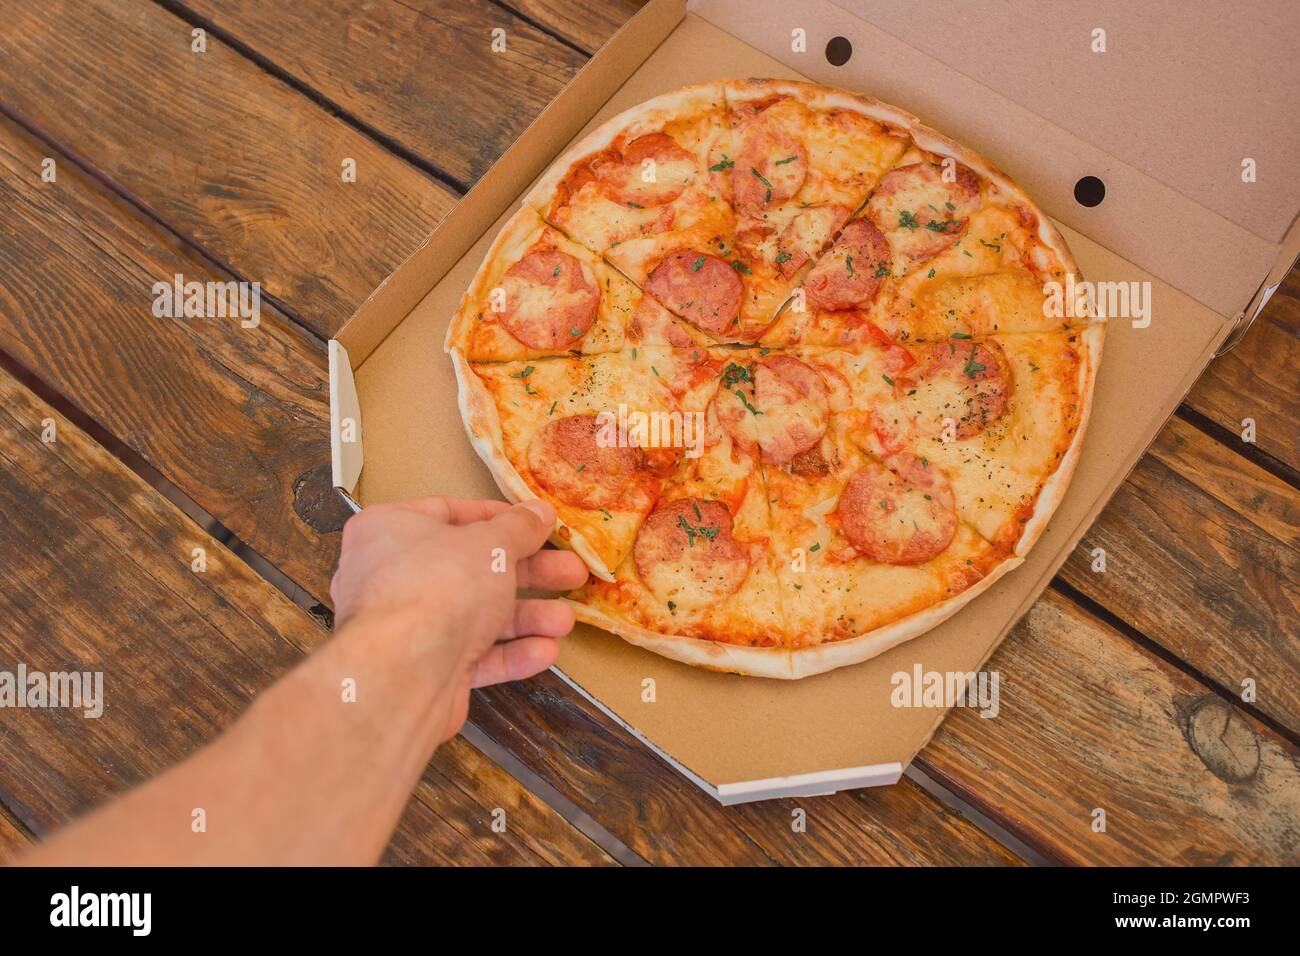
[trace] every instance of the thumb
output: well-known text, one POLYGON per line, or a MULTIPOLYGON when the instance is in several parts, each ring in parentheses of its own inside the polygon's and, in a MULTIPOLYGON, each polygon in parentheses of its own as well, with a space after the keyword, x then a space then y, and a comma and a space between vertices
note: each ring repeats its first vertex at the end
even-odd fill
POLYGON ((494 516, 487 524, 489 531, 496 539, 497 545, 505 548, 507 555, 516 560, 525 558, 539 550, 546 541, 554 528, 556 520, 555 510, 550 503, 539 499, 532 499, 516 505, 494 516))

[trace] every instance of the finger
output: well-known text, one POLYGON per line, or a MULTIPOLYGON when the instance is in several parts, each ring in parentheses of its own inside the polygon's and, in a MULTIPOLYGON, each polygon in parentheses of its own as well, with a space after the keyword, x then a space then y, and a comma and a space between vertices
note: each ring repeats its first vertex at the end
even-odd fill
POLYGON ((513 619, 506 632, 502 637, 508 639, 528 635, 559 637, 566 635, 572 630, 575 622, 574 610, 561 600, 525 599, 515 602, 513 619))
POLYGON ((476 688, 498 683, 528 678, 545 670, 555 663, 559 654, 559 646, 556 640, 546 637, 530 636, 494 645, 475 663, 470 675, 471 685, 476 688))
POLYGON ((401 506, 433 517, 441 521, 455 525, 460 525, 489 520, 509 509, 510 505, 503 501, 484 499, 469 499, 441 496, 429 496, 402 502, 401 506))
POLYGON ((533 554, 545 543, 555 525, 555 510, 549 503, 536 498, 521 503, 499 513, 487 523, 497 540, 493 543, 505 549, 507 554, 513 559, 520 560, 533 554))
POLYGON ((571 590, 585 584, 589 573, 586 565, 574 552, 560 550, 543 549, 519 563, 517 570, 519 588, 549 591, 571 590))

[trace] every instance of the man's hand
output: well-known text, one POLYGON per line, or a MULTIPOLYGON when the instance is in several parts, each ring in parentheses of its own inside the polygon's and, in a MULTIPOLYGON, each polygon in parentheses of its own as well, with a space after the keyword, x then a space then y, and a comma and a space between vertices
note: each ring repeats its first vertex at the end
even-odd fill
POLYGON ((355 622, 400 622, 416 666, 448 670, 448 685, 455 697, 442 740, 453 735, 464 721, 470 687, 529 677, 552 665, 558 654, 557 638, 569 633, 575 620, 571 608, 557 600, 516 599, 516 589, 551 591, 578 588, 588 577, 584 562, 571 552, 541 549, 555 524, 552 505, 537 499, 511 507, 502 502, 431 497, 408 502, 375 506, 350 519, 344 528, 341 559, 330 589, 339 630, 355 622))

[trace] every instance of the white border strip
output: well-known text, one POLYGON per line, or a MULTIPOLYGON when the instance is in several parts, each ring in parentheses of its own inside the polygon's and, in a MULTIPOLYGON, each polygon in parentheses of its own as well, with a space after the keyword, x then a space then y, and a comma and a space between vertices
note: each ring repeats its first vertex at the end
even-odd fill
POLYGON ((725 806, 786 797, 829 795, 845 789, 892 785, 900 780, 904 767, 897 762, 749 781, 712 785, 667 753, 563 672, 557 664, 549 669, 592 704, 684 776, 725 806))

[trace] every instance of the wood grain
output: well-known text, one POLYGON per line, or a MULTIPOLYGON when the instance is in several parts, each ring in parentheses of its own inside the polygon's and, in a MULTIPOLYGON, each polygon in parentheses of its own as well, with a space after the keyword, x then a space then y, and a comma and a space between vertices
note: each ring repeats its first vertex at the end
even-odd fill
POLYGON ((235 319, 160 319, 152 316, 153 284, 180 274, 200 282, 229 279, 67 164, 60 164, 56 183, 41 183, 39 172, 45 149, 9 121, 0 123, 0 310, 0 346, 121 439, 251 547, 312 593, 325 595, 345 511, 336 499, 295 511, 300 477, 329 464, 327 372, 323 347, 265 304, 257 329, 243 329, 235 319))
POLYGON ((651 863, 663 865, 882 864, 1008 865, 1020 862, 1009 851, 906 779, 893 787, 814 798, 785 799, 724 808, 550 673, 519 684, 477 692, 471 706, 471 719, 533 771, 539 773, 632 850, 651 863), (803 811, 806 830, 794 830, 797 809, 803 811))
POLYGON ((1300 391, 1297 387, 1297 371, 1300 367, 1300 293, 1300 270, 1293 270, 1284 289, 1279 291, 1234 350, 1214 360, 1188 396, 1185 405, 1224 428, 1236 447, 1247 448, 1241 441, 1246 418, 1255 422, 1255 447, 1295 471, 1300 471, 1300 391))
POLYGON ((9 861, 31 844, 28 835, 6 807, 0 804, 0 866, 9 861))
POLYGON ((211 35, 204 53, 191 52, 191 26, 155 4, 86 0, 14 0, 6 4, 0 39, 0 104, 74 152, 179 232, 203 246, 244 279, 261 282, 266 293, 292 305, 298 317, 323 337, 331 335, 384 277, 422 241, 454 202, 455 194, 306 97, 295 92, 211 35), (343 182, 343 160, 356 160, 356 182, 343 182))
POLYGON ((954 709, 915 763, 1035 847, 1065 862, 1083 864, 1295 864, 1300 861, 1300 751, 1162 659, 1131 642, 1056 592, 1048 591, 988 662, 1002 677, 1000 715, 988 720, 967 709, 954 709), (1094 809, 1106 811, 1106 833, 1092 831, 1094 809))
MULTIPOLYGON (((86 671, 103 673, 103 714, 96 719, 68 709, 4 709, 0 742, 0 766, 23 768, 0 778, 0 798, 32 830, 41 834, 190 753, 232 720, 259 691, 327 635, 314 621, 69 422, 5 372, 0 374, 0 602, 7 625, 0 637, 0 659, 36 671, 86 671), (206 569, 194 571, 194 548, 202 548, 206 569), (53 421, 55 441, 42 441, 43 430, 53 421)), ((389 855, 396 862, 480 863, 607 862, 606 854, 458 737, 441 750, 415 793, 389 855), (491 810, 509 806, 517 826, 501 834, 491 832, 491 810)))
MULTIPOLYGON (((273 337, 269 346, 231 323, 155 320, 149 315, 146 291, 155 279, 180 271, 193 278, 225 278, 187 256, 73 170, 61 173, 57 189, 44 186, 29 171, 38 169, 40 152, 23 131, 0 121, 0 190, 13 214, 5 221, 6 241, 0 244, 0 273, 9 298, 0 299, 0 343, 119 434, 260 553, 267 554, 311 592, 326 600, 338 536, 321 534, 295 516, 289 489, 308 463, 328 459, 323 371, 318 351, 272 310, 265 311, 258 331, 273 337), (156 394, 160 399, 141 404, 134 396, 156 394), (119 387, 123 381, 136 383, 130 391, 119 387)), ((928 852, 937 859, 948 842, 969 858, 1002 859, 991 843, 967 825, 953 824, 928 852)), ((661 789, 680 789, 681 781, 651 756, 661 789)), ((927 814, 942 820, 943 810, 919 790, 910 799, 927 814)), ((620 730, 624 750, 646 757, 643 748, 620 730)), ((925 846, 909 850, 906 840, 893 853, 924 859, 925 846)), ((471 779, 484 768, 467 763, 462 769, 471 779)), ((529 846, 539 859, 546 859, 545 844, 529 846)), ((441 785, 453 785, 461 776, 446 772, 441 785)), ((724 832, 735 827, 714 819, 724 832)), ((874 829, 887 830, 883 816, 874 829)), ((694 802, 709 799, 692 792, 694 802)))
POLYGON ((364 123, 398 142, 466 187, 476 181, 587 60, 489 0, 448 0, 405 2, 385 0, 363 4, 345 4, 321 0, 295 3, 291 12, 262 0, 184 0, 184 9, 209 22, 364 123), (493 52, 493 30, 504 30, 504 50, 493 52))
POLYGON ((1241 694, 1247 677, 1257 684, 1254 706, 1297 734, 1300 729, 1300 564, 1300 495, 1282 480, 1235 455, 1186 422, 1174 418, 1078 546, 1062 570, 1063 579, 1231 693, 1241 694), (1105 572, 1093 571, 1095 548, 1105 550, 1105 572))
MULTIPOLYGON (((1009 718, 1000 718, 994 721, 980 721, 975 728, 982 733, 983 750, 973 746, 966 752, 956 748, 951 739, 941 736, 932 749, 939 755, 930 765, 932 771, 945 777, 951 785, 965 793, 978 804, 987 807, 995 816, 1002 812, 993 804, 1001 799, 999 792, 1006 784, 1006 775, 1019 767, 1030 766, 1022 755, 1022 746, 1027 739, 1033 741, 1035 733, 1040 733, 1067 751, 1073 745, 1066 731, 1087 732, 1101 738, 1103 731, 1095 728, 1106 728, 1113 739, 1115 728, 1128 728, 1131 724, 1138 739, 1160 742, 1171 747, 1171 755, 1167 758, 1175 768, 1176 783, 1173 787, 1171 825, 1176 827, 1176 821, 1185 819, 1189 815, 1209 809, 1218 814, 1199 827, 1189 824, 1186 830, 1186 838, 1180 842, 1176 839, 1170 843, 1169 853, 1179 852, 1186 856, 1192 840, 1203 838, 1213 843, 1227 835, 1226 843, 1244 844, 1247 838, 1256 833, 1263 838, 1255 853, 1262 858, 1285 858, 1286 843, 1280 842, 1286 834, 1284 829, 1280 838, 1278 826, 1270 827, 1268 821, 1274 819, 1288 808, 1279 804, 1276 790, 1262 790, 1262 804, 1244 810, 1236 803, 1230 801, 1216 803, 1212 792, 1199 802, 1187 789, 1222 780, 1209 772, 1208 765, 1200 758, 1195 759, 1201 763, 1191 765, 1191 771, 1179 761, 1191 753, 1194 757, 1197 751, 1188 749, 1185 737, 1172 737, 1167 734, 1168 729, 1157 717, 1169 717, 1163 709, 1158 715, 1152 705, 1145 709, 1127 697, 1119 702, 1109 701, 1091 702, 1083 712, 1067 709, 1063 716, 1044 704, 1032 719, 1007 722, 1009 718), (990 760, 989 754, 998 754, 1006 764, 995 764, 1002 774, 989 773, 985 777, 984 772, 990 760), (1202 777, 1193 772, 1198 764, 1201 768, 1202 777), (1240 812, 1239 820, 1233 817, 1240 812)), ((487 720, 486 711, 496 709, 498 715, 489 732, 497 739, 506 743, 518 754, 533 754, 530 758, 535 769, 542 767, 548 779, 568 781, 561 789, 577 801, 616 834, 632 834, 649 829, 635 845, 640 853, 646 843, 658 840, 669 840, 671 845, 687 843, 694 836, 675 832, 686 829, 678 824, 675 814, 682 811, 674 801, 680 798, 680 791, 687 790, 690 796, 684 799, 707 799, 695 793, 692 786, 684 782, 623 732, 608 727, 604 728, 605 735, 613 739, 605 753, 592 749, 590 742, 563 748, 552 758, 548 748, 557 748, 557 741, 567 741, 569 733, 577 740, 586 740, 592 733, 584 722, 585 717, 573 715, 570 708, 576 706, 580 710, 587 705, 576 702, 569 693, 558 688, 553 689, 554 698, 531 703, 534 693, 530 688, 506 689, 493 692, 495 700, 483 695, 475 705, 478 717, 487 720), (642 777, 632 776, 643 789, 629 796, 622 793, 622 768, 630 763, 638 767, 642 777), (519 714, 528 714, 528 720, 549 728, 545 735, 525 728, 519 714), (670 807, 673 812, 660 815, 659 808, 662 804, 670 807), (635 763, 636 758, 647 758, 652 764, 635 763), (652 820, 656 822, 652 828, 648 822, 652 820)), ((1067 762, 1047 767, 1046 788, 1040 795, 1033 792, 1032 781, 1021 780, 1018 787, 1012 789, 1015 799, 1008 802, 1005 812, 1006 820, 1050 854, 1061 858, 1081 861, 1089 859, 1120 859, 1130 861, 1142 861, 1149 851, 1152 858, 1163 858, 1159 849, 1151 850, 1151 843, 1154 838, 1149 835, 1138 839, 1120 853, 1111 848, 1104 852, 1090 841, 1093 835, 1086 829, 1078 830, 1073 817, 1063 817, 1054 807, 1052 801, 1059 798, 1059 792, 1071 782, 1089 781, 1090 772, 1080 768, 1078 762, 1067 762), (1070 782, 1064 771, 1076 774, 1075 780, 1070 782)), ((1282 378, 1277 385, 1268 385, 1274 369, 1284 370, 1296 363, 1279 363, 1276 355, 1289 353, 1281 350, 1283 346, 1294 348, 1293 343, 1256 345, 1258 362, 1243 362, 1243 367, 1234 371, 1229 363, 1236 362, 1234 355, 1250 355, 1240 349, 1226 360, 1219 360, 1189 400, 1189 407, 1229 428, 1234 421, 1238 423, 1234 431, 1239 431, 1239 419, 1245 415, 1241 411, 1241 395, 1248 394, 1254 399, 1256 393, 1265 397, 1260 403, 1261 407, 1268 409, 1287 407, 1281 402, 1267 397, 1272 392, 1293 397, 1294 389, 1282 378), (1222 379, 1221 384, 1207 386, 1206 382, 1216 375, 1222 379), (1218 371, 1220 364, 1229 366, 1222 373, 1218 371), (1262 376, 1264 380, 1263 386, 1258 379, 1262 376)), ((1072 645, 1076 652, 1081 648, 1093 657, 1087 672, 1088 680, 1101 682, 1121 680, 1116 675, 1122 674, 1126 666, 1134 666, 1149 669, 1153 667, 1162 677, 1163 683, 1157 682, 1157 689, 1177 686, 1194 700, 1202 701, 1195 713, 1204 718, 1215 714, 1209 698, 1205 697, 1205 688, 1181 674, 1165 672, 1169 669, 1162 663, 1152 665, 1146 652, 1134 647, 1120 635, 1100 624, 1075 607, 1061 608, 1062 598, 1057 594, 1044 599, 1049 609, 1059 612, 1056 621, 1065 620, 1072 626, 1080 619, 1087 623, 1072 645)), ((726 816, 708 816, 711 827, 730 822, 730 827, 723 835, 705 840, 700 852, 693 852, 690 846, 682 846, 681 850, 688 858, 699 859, 707 855, 720 860, 733 851, 742 859, 774 859, 804 852, 807 844, 799 843, 788 845, 783 841, 784 831, 788 829, 788 811, 784 815, 785 819, 768 819, 762 816, 755 822, 749 815, 750 808, 738 808, 736 812, 724 811, 709 803, 713 810, 726 816), (779 840, 775 830, 782 830, 779 840)), ((1135 755, 1124 752, 1106 755, 1099 746, 1089 741, 1089 747, 1085 749, 1090 759, 1105 763, 1100 778, 1105 797, 1120 805, 1134 800, 1134 786, 1122 786, 1124 775, 1131 771, 1137 780, 1145 782, 1154 772, 1150 755, 1139 760, 1135 755)), ((98 409, 111 411, 117 421, 133 421, 137 423, 131 427, 133 442, 144 446, 158 439, 150 433, 147 418, 132 419, 119 406, 130 401, 130 395, 120 395, 96 400, 94 393, 101 389, 111 389, 119 379, 112 375, 100 373, 88 373, 82 369, 64 372, 65 380, 79 386, 78 401, 95 401, 98 409)), ((1046 678, 1041 694, 1045 700, 1058 696, 1069 697, 1065 692, 1076 685, 1078 681, 1058 680, 1059 674, 1042 662, 1043 651, 1039 647, 1033 653, 1015 650, 1014 642, 1003 647, 998 660, 1006 662, 1003 666, 1004 677, 1021 674, 1030 675, 1036 680, 1046 678)), ((895 855, 899 858, 933 856, 937 851, 923 839, 920 848, 907 847, 895 848, 889 843, 889 839, 897 839, 894 831, 907 828, 906 818, 891 817, 892 813, 915 813, 908 802, 896 806, 882 800, 877 809, 880 813, 879 822, 867 826, 878 826, 885 835, 874 837, 878 842, 861 851, 877 859, 895 855)), ((284 499, 278 491, 250 503, 249 507, 260 519, 256 522, 246 521, 240 534, 245 540, 256 541, 255 547, 276 546, 285 524, 284 499)), ((1276 412, 1257 410, 1255 414, 1260 423, 1260 448, 1283 461, 1292 460, 1295 446, 1294 415, 1289 420, 1293 430, 1289 436, 1285 429, 1288 419, 1276 412), (1274 439, 1273 444, 1266 444, 1266 435, 1274 439)), ((232 467, 217 461, 205 467, 216 467, 217 477, 204 476, 205 469, 197 468, 182 470, 185 479, 179 483, 198 498, 204 495, 222 505, 222 496, 213 494, 207 484, 213 482, 230 484, 229 475, 239 473, 232 467)), ((247 240, 234 228, 222 228, 221 222, 200 223, 183 227, 187 234, 199 236, 201 241, 210 241, 218 255, 229 257, 228 245, 232 243, 237 248, 247 240)), ((333 555, 326 550, 303 554, 299 551, 296 579, 316 582, 308 585, 316 594, 325 594, 320 582, 327 579, 333 555)), ((311 445, 291 436, 286 442, 280 460, 268 470, 278 470, 280 474, 287 474, 299 466, 286 463, 304 461, 303 449, 311 445)), ((1210 743, 1203 741, 1198 747, 1216 767, 1230 779, 1238 772, 1232 768, 1238 763, 1231 750, 1225 755, 1214 750, 1210 743)), ((286 370, 297 369, 294 363, 301 360, 302 353, 297 346, 284 346, 275 354, 267 358, 267 366, 286 370)), ((183 200, 165 193, 168 189, 177 190, 181 187, 164 179, 152 184, 151 188, 160 191, 160 196, 149 202, 150 208, 165 209, 167 205, 184 206, 183 200)), ((1112 510, 1121 507, 1140 507, 1143 493, 1137 485, 1135 477, 1112 505, 1112 510), (1126 505, 1121 499, 1128 495, 1133 496, 1126 505)), ((305 82, 325 82, 310 76, 306 69, 310 61, 305 52, 299 52, 297 60, 288 55, 281 65, 289 73, 300 68, 305 82)), ((366 109, 379 110, 380 106, 365 103, 366 90, 358 86, 348 94, 354 97, 346 107, 364 118, 366 109)), ((1192 568, 1174 568, 1172 562, 1168 569, 1178 587, 1190 588, 1193 594, 1196 570, 1192 568)), ((861 824, 861 819, 852 804, 845 803, 843 822, 830 825, 830 832, 834 832, 841 826, 850 829, 861 824)), ((225 351, 217 350, 220 360, 235 369, 242 371, 245 358, 236 350, 225 351)), ((104 252, 100 245, 116 249, 115 243, 103 242, 87 242, 76 247, 78 252, 90 251, 97 257, 96 261, 103 263, 104 252)), ((1205 481, 1198 479, 1190 483, 1196 486, 1193 490, 1203 498, 1209 494, 1212 503, 1227 508, 1233 507, 1220 498, 1214 498, 1215 491, 1202 487, 1205 481)), ((1024 751, 1034 755, 1034 759, 1051 764, 1054 758, 1051 750, 1042 746, 1024 751)), ((108 235, 114 235, 115 226, 110 216, 86 232, 96 238, 99 230, 106 229, 108 235)), ((129 263, 137 258, 139 249, 126 252, 121 258, 128 266, 115 262, 100 268, 117 269, 129 268, 129 263)), ((1196 457, 1214 456, 1214 448, 1200 441, 1190 453, 1196 457)), ((515 7, 528 16, 537 17, 538 4, 514 3, 515 7)), ((1236 470, 1235 457, 1223 458, 1220 468, 1224 474, 1232 474, 1236 470)), ((328 58, 339 54, 336 50, 315 50, 311 55, 319 58, 320 62, 333 62, 328 58)), ((1233 732, 1225 735, 1225 739, 1237 741, 1239 723, 1233 718, 1224 724, 1233 732)), ((385 87, 385 100, 390 96, 399 96, 402 88, 400 82, 385 87)), ((809 858, 825 857, 829 852, 824 846, 806 850, 809 858)), ((1226 667, 1237 658, 1248 658, 1238 649, 1230 649, 1226 667)), ((826 798, 827 803, 861 799, 856 795, 842 795, 835 798, 826 798)), ((1145 814, 1154 814, 1161 812, 1149 799, 1142 807, 1145 814)), ((1265 581, 1258 586, 1264 591, 1276 590, 1278 584, 1265 581)), ((1251 331, 1243 348, 1261 335, 1257 327, 1251 331)), ((1233 861, 1241 861, 1245 855, 1239 848, 1231 850, 1233 861)), ((1045 603, 1041 602, 1030 618, 1031 625, 1036 617, 1048 613, 1040 609, 1045 603)), ((399 100, 391 108, 415 108, 415 104, 399 100)), ((187 389, 180 389, 186 405, 195 401, 187 389)), ((1057 661, 1057 668, 1066 676, 1070 676, 1064 661, 1057 661)), ((287 284, 308 282, 301 276, 295 278, 290 274, 287 284)), ((457 147, 468 151, 477 147, 475 143, 463 143, 457 147)), ((127 336, 131 349, 140 347, 134 336, 127 336)), ((1122 751, 1124 747, 1124 740, 1113 740, 1111 745, 1122 751)), ((239 503, 235 501, 225 501, 226 508, 238 509, 239 503)), ((577 8, 557 0, 555 5, 572 10, 577 8)), ((1204 726, 1203 721, 1191 721, 1188 726, 1195 728, 1204 726)), ((1195 514, 1195 503, 1183 506, 1186 511, 1195 514)), ((1248 784, 1234 784, 1238 789, 1255 786, 1253 780, 1248 784)), ((278 56, 270 46, 266 46, 266 56, 278 56)), ((39 347, 29 344, 29 353, 39 354, 39 347)), ((30 340, 38 337, 31 329, 24 333, 30 340)), ((815 825, 814 814, 810 812, 810 833, 815 825)), ((39 229, 31 230, 27 232, 39 240, 39 229)), ((1226 491, 1221 486, 1210 483, 1221 495, 1226 491)), ((876 793, 862 795, 862 799, 876 799, 876 793)), ((1240 518, 1255 526, 1247 515, 1238 514, 1240 518)), ((1152 792, 1163 798, 1164 792, 1157 787, 1152 792)), ((246 402, 256 410, 258 404, 249 398, 246 402)), ((291 305, 298 310, 297 299, 290 298, 291 305)), ((317 401, 314 414, 323 414, 317 401)), ((47 247, 46 255, 61 251, 47 247)), ((968 852, 977 853, 978 846, 968 847, 968 852)), ((947 723, 951 724, 963 715, 955 715, 947 723)), ((47 363, 50 367, 58 363, 52 357, 47 363)), ((213 216, 212 210, 195 214, 213 216)), ((820 805, 824 800, 811 801, 811 806, 820 805)), ((1110 578, 1111 586, 1116 586, 1118 578, 1110 578)), ((111 167, 106 172, 112 178, 115 172, 111 167)), ((241 415, 245 411, 242 404, 237 403, 241 415)), ((317 435, 323 439, 323 424, 317 435)), ((1248 721, 1245 725, 1255 732, 1255 728, 1248 721)), ((199 339, 209 334, 209 330, 204 330, 199 339)), ((111 157, 112 150, 100 151, 111 157)), ((223 408, 223 414, 230 414, 229 408, 223 408)), ((1172 640, 1176 635, 1169 634, 1165 638, 1172 640)), ((270 482, 266 487, 275 488, 274 482, 270 482)), ((293 561, 294 557, 290 554, 285 560, 293 561)), ((374 117, 381 117, 383 113, 374 113, 374 117)), ((1252 791, 1250 800, 1257 799, 1252 791)), ((1272 753, 1266 746, 1263 752, 1272 753)), ((688 808, 688 816, 695 811, 688 808)), ((220 514, 220 509, 216 509, 213 514, 220 514)), ((305 275, 311 275, 302 266, 305 275)), ((74 141, 73 146, 82 151, 74 141)), ((925 759, 930 759, 928 750, 925 759)), ((1201 739, 1193 735, 1192 740, 1201 739)), ((140 232, 137 225, 133 230, 140 232)), ((436 164, 431 157, 430 164, 436 164)), ((250 390, 250 396, 257 390, 250 390)), ((278 557, 275 563, 282 563, 278 557)), ((334 94, 326 93, 334 99, 334 94)), ((320 363, 317 355, 315 362, 320 363)), ((358 69, 354 66, 347 69, 358 69)))
MULTIPOLYGON (((505 0, 504 5, 514 10, 580 49, 590 56, 644 4, 638 0, 603 0, 599 2, 575 2, 571 0, 505 0)), ((435 0, 420 0, 425 4, 431 4, 435 0)))

